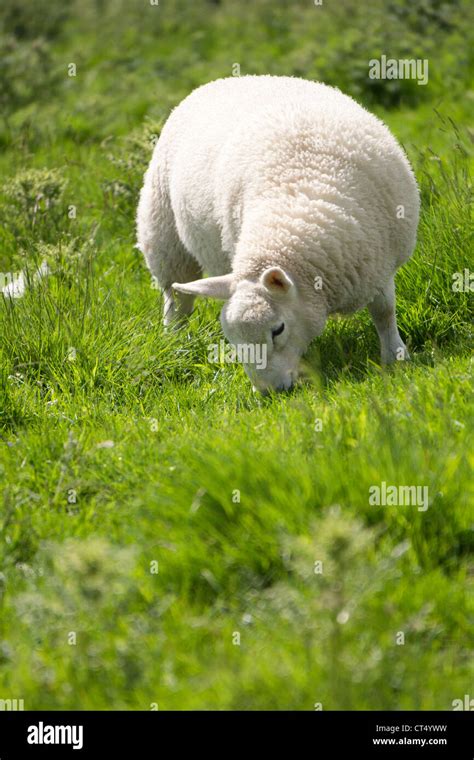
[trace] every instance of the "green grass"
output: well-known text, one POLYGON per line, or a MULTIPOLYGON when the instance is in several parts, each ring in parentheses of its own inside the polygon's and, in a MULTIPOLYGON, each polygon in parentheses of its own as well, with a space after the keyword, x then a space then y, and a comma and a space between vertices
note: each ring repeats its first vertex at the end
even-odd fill
POLYGON ((346 3, 315 7, 310 3, 161 2, 158 8, 139 2, 50 2, 46 8, 6 0, 0 44, 10 52, 4 59, 0 165, 5 178, 0 196, 0 272, 31 270, 46 258, 53 274, 17 301, 0 301, 0 480, 2 487, 0 600, 0 699, 23 699, 27 709, 302 709, 447 709, 472 689, 473 412, 472 375, 472 292, 452 290, 453 274, 473 266, 472 183, 473 45, 469 3, 346 3), (399 325, 413 355, 410 364, 380 369, 378 341, 367 313, 331 322, 305 358, 304 382, 288 395, 255 396, 240 366, 209 364, 208 345, 221 339, 217 306, 200 302, 188 325, 174 334, 162 330, 162 302, 134 245, 134 208, 153 140, 170 109, 197 84, 230 73, 236 61, 244 72, 294 74, 337 84, 384 118, 408 151, 422 191, 422 214, 415 256, 397 276, 399 325), (430 58, 430 82, 425 88, 406 81, 373 84, 366 75, 369 59, 381 55, 430 58), (368 489, 382 484, 427 486, 430 506, 372 506, 368 489), (77 77, 66 77, 69 62, 77 63, 77 77))

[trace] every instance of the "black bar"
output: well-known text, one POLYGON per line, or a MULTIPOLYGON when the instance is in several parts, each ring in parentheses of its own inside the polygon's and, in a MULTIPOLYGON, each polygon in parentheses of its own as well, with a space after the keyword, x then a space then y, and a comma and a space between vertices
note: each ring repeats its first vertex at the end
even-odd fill
POLYGON ((469 711, 377 712, 213 712, 207 711, 185 712, 107 712, 73 711, 69 712, 13 711, 0 713, 0 760, 20 760, 25 757, 74 758, 134 757, 139 758, 169 756, 169 752, 202 752, 206 755, 224 757, 230 752, 245 758, 261 749, 265 756, 274 751, 281 755, 283 748, 289 748, 292 758, 308 754, 308 758, 351 757, 390 758, 394 757, 472 759, 474 755, 474 715, 469 711))

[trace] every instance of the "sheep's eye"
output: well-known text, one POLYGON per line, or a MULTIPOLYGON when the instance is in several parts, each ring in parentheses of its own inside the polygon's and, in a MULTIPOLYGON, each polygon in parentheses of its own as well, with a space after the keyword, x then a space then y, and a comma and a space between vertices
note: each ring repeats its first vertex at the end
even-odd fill
POLYGON ((272 330, 272 340, 283 332, 285 326, 283 322, 279 327, 272 330))

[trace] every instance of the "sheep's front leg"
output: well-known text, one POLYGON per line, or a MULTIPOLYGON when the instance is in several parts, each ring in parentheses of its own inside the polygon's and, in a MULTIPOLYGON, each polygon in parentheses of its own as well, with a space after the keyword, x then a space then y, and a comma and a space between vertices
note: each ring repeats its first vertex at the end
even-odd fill
POLYGON ((167 326, 178 323, 179 319, 190 315, 193 310, 194 296, 173 291, 172 288, 167 288, 163 290, 164 302, 164 310, 163 308, 164 325, 167 326))
POLYGON ((378 333, 381 346, 381 360, 383 364, 388 364, 398 360, 405 360, 410 358, 406 347, 399 334, 396 320, 395 301, 395 288, 393 277, 389 282, 368 306, 368 308, 378 333))
POLYGON ((194 296, 173 292, 171 285, 175 282, 190 282, 202 277, 201 267, 184 246, 178 234, 174 214, 168 192, 165 188, 166 184, 160 176, 160 168, 155 166, 153 159, 145 176, 144 185, 141 192, 137 213, 137 231, 138 247, 144 255, 149 270, 163 293, 164 301, 164 324, 168 326, 175 322, 179 324, 180 318, 190 315, 193 308, 194 296))

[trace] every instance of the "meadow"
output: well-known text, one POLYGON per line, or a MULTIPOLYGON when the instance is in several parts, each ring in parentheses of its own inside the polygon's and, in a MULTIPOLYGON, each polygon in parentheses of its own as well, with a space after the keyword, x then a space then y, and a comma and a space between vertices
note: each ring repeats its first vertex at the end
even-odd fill
POLYGON ((51 273, 18 299, 0 298, 0 485, 2 490, 0 601, 0 700, 23 699, 25 709, 443 710, 473 691, 473 401, 472 384, 474 12, 469 0, 359 1, 207 0, 80 0, 43 2, 4 0, 0 13, 0 271, 3 282, 46 261, 51 273), (256 395, 239 365, 208 362, 209 345, 221 340, 217 305, 201 301, 187 325, 172 334, 161 327, 162 300, 135 245, 134 215, 140 186, 154 143, 169 112, 194 86, 238 71, 242 74, 289 74, 334 84, 383 118, 406 149, 421 188, 422 212, 415 255, 397 276, 398 322, 413 359, 390 368, 380 368, 377 336, 367 313, 332 321, 304 359, 304 379, 290 394, 256 395), (429 81, 369 79, 369 60, 382 56, 428 60, 429 81), (382 484, 428 488, 428 507, 370 504, 369 489, 382 484))

